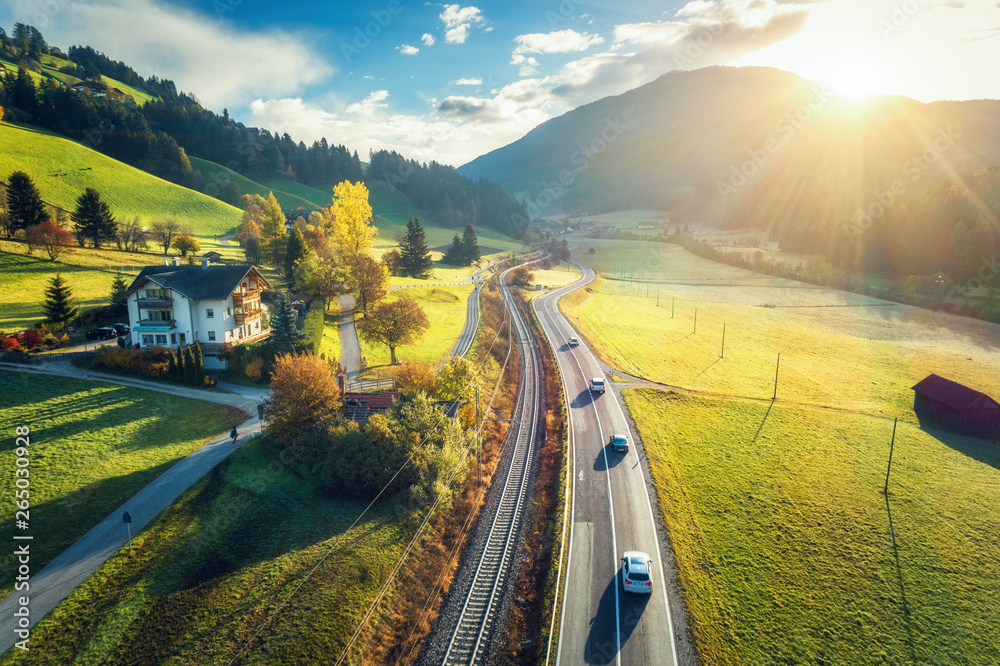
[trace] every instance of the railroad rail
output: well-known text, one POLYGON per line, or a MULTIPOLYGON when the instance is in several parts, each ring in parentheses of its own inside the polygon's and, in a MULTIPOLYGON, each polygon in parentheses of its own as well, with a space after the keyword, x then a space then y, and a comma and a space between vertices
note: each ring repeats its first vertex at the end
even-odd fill
POLYGON ((513 448, 500 499, 481 550, 470 562, 475 563, 475 569, 458 618, 450 630, 450 636, 442 664, 482 664, 488 652, 508 572, 518 541, 518 536, 525 507, 540 408, 541 364, 533 337, 523 314, 514 300, 510 288, 505 282, 507 270, 499 278, 501 293, 508 306, 521 351, 521 370, 517 404, 507 442, 513 441, 513 448))

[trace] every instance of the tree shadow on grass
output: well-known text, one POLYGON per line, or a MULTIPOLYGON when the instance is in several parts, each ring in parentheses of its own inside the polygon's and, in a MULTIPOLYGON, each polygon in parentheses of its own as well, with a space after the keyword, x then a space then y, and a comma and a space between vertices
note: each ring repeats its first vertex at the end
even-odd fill
POLYGON ((957 451, 982 463, 989 465, 995 469, 1000 470, 1000 435, 982 436, 948 429, 927 416, 917 413, 920 429, 928 435, 957 451))

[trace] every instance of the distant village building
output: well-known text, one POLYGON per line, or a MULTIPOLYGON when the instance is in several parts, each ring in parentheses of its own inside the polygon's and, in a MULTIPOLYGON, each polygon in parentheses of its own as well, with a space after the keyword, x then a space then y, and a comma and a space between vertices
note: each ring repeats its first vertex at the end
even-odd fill
POLYGON ((128 307, 132 338, 140 347, 188 345, 196 341, 202 346, 206 368, 224 369, 226 363, 218 357, 224 344, 251 343, 269 335, 262 325, 261 289, 272 287, 256 267, 243 265, 213 266, 203 258, 201 266, 182 266, 175 256, 173 264, 145 267, 127 289, 125 298, 128 307))
POLYGON ((946 426, 959 430, 978 433, 991 433, 1000 432, 1000 403, 985 394, 932 373, 912 388, 915 392, 914 409, 917 414, 928 417, 946 426))
POLYGON ((0 74, 5 73, 7 70, 6 66, 2 63, 0 63, 0 74))
POLYGON ((202 260, 207 260, 211 262, 218 262, 222 260, 222 255, 218 252, 214 251, 210 251, 202 254, 202 260))

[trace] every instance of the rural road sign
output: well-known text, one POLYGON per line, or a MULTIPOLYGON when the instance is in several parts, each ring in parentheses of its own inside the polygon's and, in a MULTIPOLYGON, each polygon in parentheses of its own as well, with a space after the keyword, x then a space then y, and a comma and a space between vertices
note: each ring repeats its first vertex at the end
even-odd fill
POLYGON ((132 521, 132 517, 130 513, 126 510, 123 515, 123 522, 127 524, 131 523, 132 521))

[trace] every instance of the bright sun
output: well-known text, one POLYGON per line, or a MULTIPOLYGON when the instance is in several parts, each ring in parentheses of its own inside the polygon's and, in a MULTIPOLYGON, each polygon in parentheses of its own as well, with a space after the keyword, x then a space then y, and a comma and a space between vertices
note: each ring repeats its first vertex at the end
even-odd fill
POLYGON ((885 91, 886 78, 884 66, 876 60, 856 57, 854 58, 844 58, 826 63, 823 74, 817 78, 846 98, 861 101, 876 93, 885 91))

